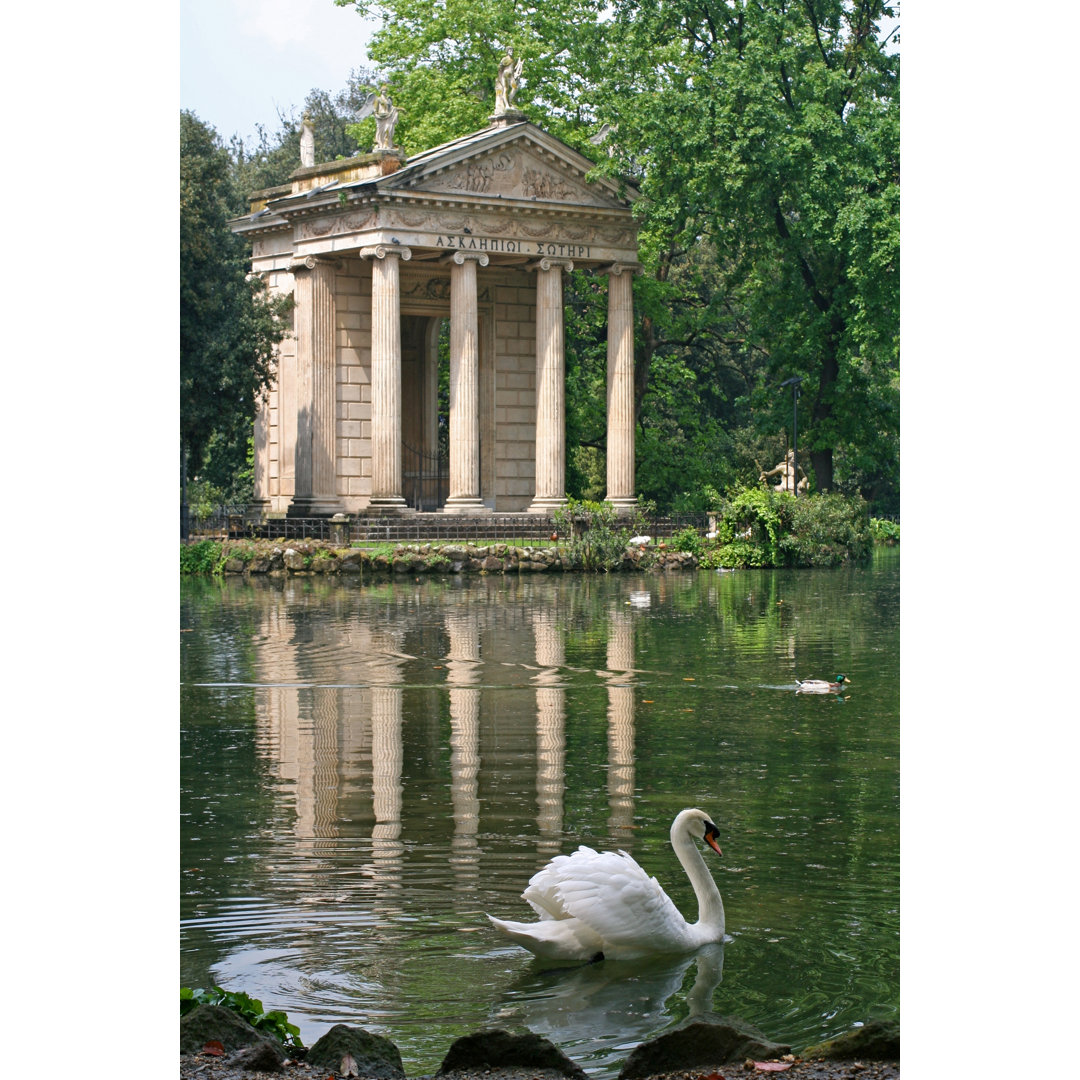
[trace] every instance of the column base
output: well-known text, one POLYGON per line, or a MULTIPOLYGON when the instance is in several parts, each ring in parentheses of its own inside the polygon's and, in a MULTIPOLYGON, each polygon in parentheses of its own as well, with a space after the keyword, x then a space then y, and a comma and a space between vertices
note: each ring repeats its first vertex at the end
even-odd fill
POLYGON ((387 511, 405 511, 410 509, 402 496, 372 496, 369 501, 368 510, 387 511))
POLYGON ((324 496, 306 496, 293 499, 288 508, 287 517, 328 517, 343 511, 343 503, 339 498, 324 496))
POLYGON ((605 501, 613 506, 616 512, 619 517, 632 515, 638 508, 638 501, 635 496, 619 497, 609 497, 605 497, 605 501))
POLYGON ((478 497, 461 497, 449 497, 443 507, 443 512, 447 514, 486 514, 491 512, 489 507, 478 497))
POLYGON ((567 501, 566 496, 549 496, 543 497, 537 496, 526 510, 526 513, 543 514, 552 514, 566 505, 567 501))

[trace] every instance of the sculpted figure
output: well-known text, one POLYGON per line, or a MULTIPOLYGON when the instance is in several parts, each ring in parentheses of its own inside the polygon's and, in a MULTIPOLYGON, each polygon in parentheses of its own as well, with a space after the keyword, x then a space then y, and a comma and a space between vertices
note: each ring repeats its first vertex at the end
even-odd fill
MULTIPOLYGON (((794 451, 789 449, 786 456, 785 460, 769 471, 761 471, 759 481, 768 486, 768 480, 775 476, 780 476, 778 483, 773 487, 774 491, 781 492, 786 491, 795 492, 794 476, 795 472, 794 451)), ((800 466, 798 470, 800 476, 798 483, 798 490, 801 494, 806 492, 808 485, 808 481, 804 472, 800 466)))
POLYGON ((399 116, 399 109, 392 105, 386 93, 388 87, 384 84, 374 102, 373 110, 376 120, 376 137, 374 149, 378 151, 388 151, 393 149, 394 130, 399 116))
POLYGON ((312 119, 309 113, 305 112, 302 117, 300 141, 300 157, 302 168, 315 165, 314 144, 314 131, 312 119))
POLYGON ((500 62, 495 84, 496 100, 495 115, 502 115, 512 108, 516 97, 523 68, 523 59, 514 60, 512 46, 500 62))

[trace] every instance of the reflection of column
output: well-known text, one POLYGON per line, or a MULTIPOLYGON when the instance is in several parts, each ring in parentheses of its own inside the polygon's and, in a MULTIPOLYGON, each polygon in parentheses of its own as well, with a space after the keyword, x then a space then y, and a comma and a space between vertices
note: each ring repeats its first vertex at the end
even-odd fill
POLYGON ((401 394, 401 349, 399 259, 411 259, 411 251, 408 247, 379 245, 361 250, 361 256, 372 256, 371 368, 372 418, 372 488, 370 505, 381 508, 400 508, 406 505, 402 495, 401 394))
POLYGON ((543 258, 533 265, 537 272, 536 339, 537 362, 536 395, 535 493, 529 512, 550 513, 565 503, 565 420, 564 416, 565 370, 562 273, 574 270, 571 260, 543 258))
POLYGON ((480 689, 470 685, 478 679, 480 658, 478 621, 475 614, 461 610, 447 613, 446 626, 449 639, 449 655, 447 663, 451 718, 450 761, 454 832, 450 861, 457 881, 467 886, 475 879, 479 863, 477 838, 479 814, 478 777, 480 764, 479 741, 480 689))
POLYGON ((479 338, 477 295, 477 265, 486 266, 489 260, 485 253, 467 255, 458 250, 452 257, 451 272, 450 373, 449 402, 449 477, 450 491, 445 507, 446 512, 480 512, 486 509, 480 495, 479 372, 479 338))
POLYGON ((270 409, 268 401, 260 399, 256 401, 253 443, 253 497, 248 504, 247 512, 253 515, 266 512, 271 508, 270 489, 269 437, 270 409))
POLYGON ((624 514, 636 506, 635 485, 634 350, 632 279, 633 268, 615 262, 608 270, 608 300, 607 459, 607 487, 606 500, 624 514))
POLYGON ((290 267, 295 278, 297 420, 295 455, 295 493, 289 512, 301 516, 333 513, 342 507, 336 492, 336 351, 335 266, 333 262, 310 256, 290 267))
POLYGON ((372 848, 376 879, 385 887, 400 889, 401 859, 404 848, 400 838, 401 831, 402 787, 401 779, 403 760, 402 737, 402 690, 400 686, 373 686, 371 691, 372 711, 372 785, 375 822, 372 832, 372 848))
POLYGON ((533 678, 537 700, 537 779, 538 824, 541 840, 538 850, 540 854, 556 854, 561 846, 565 784, 565 690, 562 685, 561 669, 565 662, 564 634, 556 615, 548 611, 536 611, 532 617, 536 646, 536 660, 541 669, 533 678))
POLYGON ((633 619, 625 612, 615 611, 610 615, 607 651, 608 683, 608 761, 609 827, 614 839, 625 838, 633 824, 635 710, 634 691, 627 674, 635 668, 633 619))

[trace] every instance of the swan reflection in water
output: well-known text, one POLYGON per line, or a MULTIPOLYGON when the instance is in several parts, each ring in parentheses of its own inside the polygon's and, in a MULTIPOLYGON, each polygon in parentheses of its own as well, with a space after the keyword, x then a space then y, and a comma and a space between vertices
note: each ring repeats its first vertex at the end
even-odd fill
POLYGON ((714 994, 722 979, 724 944, 714 942, 688 955, 591 963, 571 968, 544 969, 535 965, 506 990, 491 1017, 498 1027, 516 1024, 545 1037, 577 1061, 595 1067, 607 1064, 607 1057, 622 1058, 633 1048, 685 1019, 711 1014, 714 994), (694 981, 690 989, 682 992, 692 969, 694 981))

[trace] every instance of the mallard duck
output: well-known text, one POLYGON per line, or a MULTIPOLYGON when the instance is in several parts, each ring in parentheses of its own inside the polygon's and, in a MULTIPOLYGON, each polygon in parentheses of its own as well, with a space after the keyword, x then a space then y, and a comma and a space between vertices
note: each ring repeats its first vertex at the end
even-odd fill
POLYGON ((797 688, 797 693, 816 693, 820 694, 831 693, 837 693, 843 690, 850 682, 845 675, 839 674, 834 682, 823 680, 807 680, 801 681, 796 678, 797 688))

